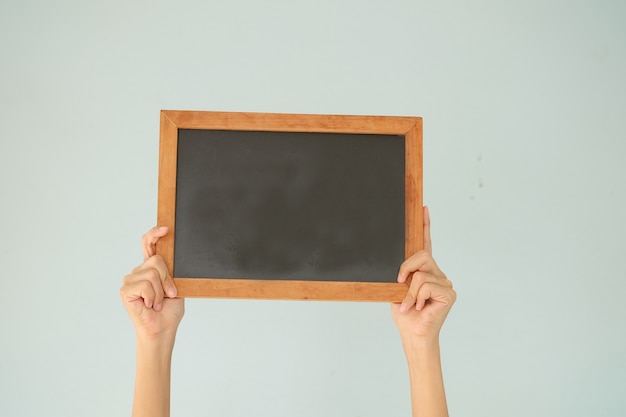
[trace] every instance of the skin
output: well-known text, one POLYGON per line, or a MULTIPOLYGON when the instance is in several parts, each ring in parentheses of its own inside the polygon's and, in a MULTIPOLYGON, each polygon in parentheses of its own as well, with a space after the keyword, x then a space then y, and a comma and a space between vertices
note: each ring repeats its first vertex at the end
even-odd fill
POLYGON ((397 282, 406 282, 411 279, 410 288, 401 304, 391 304, 392 318, 399 331, 409 370, 412 410, 413 417, 443 417, 448 415, 440 358, 439 334, 446 317, 456 299, 452 284, 438 266, 432 256, 432 246, 430 234, 430 217, 427 207, 424 207, 424 249, 414 254, 401 265, 397 282))
POLYGON ((177 293, 174 283, 162 258, 156 254, 156 242, 168 233, 168 229, 164 227, 155 227, 143 236, 142 243, 144 262, 124 278, 120 294, 123 303, 135 327, 137 339, 137 357, 135 390, 132 417, 165 417, 170 415, 170 382, 171 360, 177 328, 184 314, 184 299, 175 298, 177 293))
MULTIPOLYGON (((176 288, 162 258, 156 254, 156 242, 168 232, 167 227, 155 227, 146 233, 142 239, 144 262, 124 278, 120 294, 123 303, 135 327, 137 339, 137 358, 135 390, 132 417, 168 417, 170 413, 170 383, 171 361, 176 332, 184 314, 184 299, 176 298, 176 288)), ((437 265, 432 256, 429 211, 424 207, 424 250, 418 252, 406 260, 399 268, 398 282, 410 282, 409 290, 402 303, 391 304, 391 315, 398 329, 408 364, 411 390, 412 417, 439 417, 448 416, 440 359, 439 334, 444 321, 456 297, 451 283, 437 265)))

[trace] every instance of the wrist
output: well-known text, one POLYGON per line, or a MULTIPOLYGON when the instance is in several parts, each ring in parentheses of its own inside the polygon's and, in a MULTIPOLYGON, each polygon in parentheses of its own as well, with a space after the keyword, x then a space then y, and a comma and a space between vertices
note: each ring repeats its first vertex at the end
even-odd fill
POLYGON ((438 335, 426 337, 422 336, 408 335, 402 337, 402 345, 408 361, 432 360, 434 358, 439 358, 440 352, 439 338, 438 335))
POLYGON ((175 342, 176 332, 171 332, 155 334, 146 334, 148 333, 137 332, 136 337, 138 349, 148 351, 154 353, 171 353, 175 342))

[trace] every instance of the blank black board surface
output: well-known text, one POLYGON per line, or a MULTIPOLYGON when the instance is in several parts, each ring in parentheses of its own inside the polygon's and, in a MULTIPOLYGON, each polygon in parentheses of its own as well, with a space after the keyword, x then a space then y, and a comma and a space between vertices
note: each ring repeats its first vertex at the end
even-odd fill
POLYGON ((180 129, 178 135, 178 154, 174 275, 192 278, 212 277, 254 279, 384 282, 395 282, 399 266, 404 259, 405 234, 404 181, 404 137, 396 135, 335 134, 325 133, 191 130, 180 129))
POLYGON ((409 284, 396 282, 398 267, 406 257, 420 249, 423 243, 421 117, 311 115, 182 111, 162 111, 159 165, 159 192, 158 225, 169 226, 170 232, 157 243, 157 253, 164 259, 182 297, 206 297, 370 301, 401 301, 409 284))

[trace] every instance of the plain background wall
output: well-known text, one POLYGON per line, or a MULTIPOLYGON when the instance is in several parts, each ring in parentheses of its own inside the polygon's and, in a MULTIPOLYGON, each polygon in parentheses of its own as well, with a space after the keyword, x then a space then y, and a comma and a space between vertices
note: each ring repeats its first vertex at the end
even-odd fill
MULTIPOLYGON (((626 411, 626 276, 624 265, 626 150, 626 4, 622 1, 286 1, 5 1, 0 2, 0 294, 0 416, 129 416, 134 378, 134 332, 117 294, 123 276, 142 259, 138 238, 156 222, 159 109, 181 109, 335 114, 413 115, 424 117, 425 200, 431 208, 436 259, 455 284, 459 297, 442 334, 444 372, 452 416, 618 416, 626 411)), ((172 408, 173 416, 409 416, 408 370, 386 304, 189 300, 173 357, 172 408)))

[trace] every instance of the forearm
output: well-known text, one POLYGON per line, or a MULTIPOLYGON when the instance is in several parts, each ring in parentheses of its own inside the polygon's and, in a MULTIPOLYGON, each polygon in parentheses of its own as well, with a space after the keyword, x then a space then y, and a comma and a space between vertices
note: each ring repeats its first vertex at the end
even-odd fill
POLYGON ((170 388, 171 360, 174 342, 174 336, 155 339, 137 336, 137 356, 135 390, 132 417, 170 417, 170 388))
POLYGON ((440 356, 440 351, 438 338, 428 340, 417 338, 412 338, 408 337, 403 339, 403 346, 407 359, 409 370, 411 392, 412 414, 413 417, 447 417, 448 413, 444 387, 440 356))

